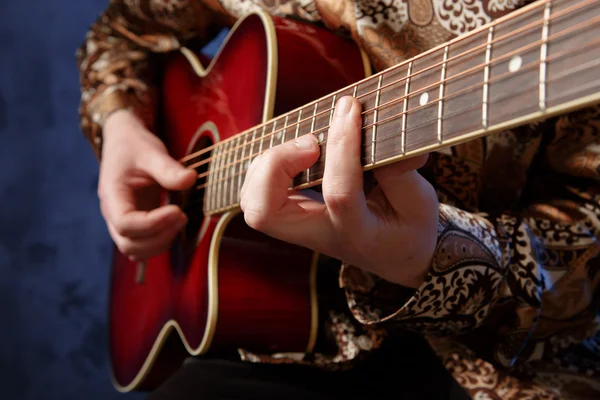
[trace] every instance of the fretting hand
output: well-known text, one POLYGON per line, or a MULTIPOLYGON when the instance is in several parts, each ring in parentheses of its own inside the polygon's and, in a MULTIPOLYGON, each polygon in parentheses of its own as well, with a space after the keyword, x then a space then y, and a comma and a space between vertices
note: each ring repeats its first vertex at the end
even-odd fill
POLYGON ((170 156, 161 140, 146 129, 133 114, 127 111, 119 111, 110 115, 105 124, 103 132, 104 140, 98 190, 101 211, 106 221, 110 235, 121 252, 133 260, 143 260, 167 250, 175 236, 186 224, 187 218, 180 208, 174 205, 160 205, 160 195, 162 188, 169 190, 184 190, 190 188, 196 180, 196 173, 186 168, 170 156))
POLYGON ((434 189, 416 170, 426 163, 427 156, 419 156, 376 169, 374 173, 379 185, 365 196, 363 188, 363 170, 360 162, 361 146, 361 104, 355 99, 346 96, 337 103, 327 141, 325 170, 322 185, 323 203, 289 191, 290 182, 295 176, 315 163, 319 157, 319 147, 313 135, 307 135, 268 150, 253 161, 246 176, 241 195, 241 206, 248 226, 281 240, 307 247, 373 273, 389 281, 411 287, 419 287, 426 275, 430 265, 437 239, 438 203, 434 189))

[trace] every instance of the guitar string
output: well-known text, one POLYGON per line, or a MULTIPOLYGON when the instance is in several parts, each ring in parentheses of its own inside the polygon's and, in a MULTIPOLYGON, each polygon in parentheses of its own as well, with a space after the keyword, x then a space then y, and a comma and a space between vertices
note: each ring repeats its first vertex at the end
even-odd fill
MULTIPOLYGON (((433 99, 425 105, 415 107, 404 112, 394 114, 376 122, 362 127, 363 130, 386 123, 406 114, 437 105, 438 102, 481 89, 485 84, 473 85, 451 94, 438 99, 433 99)), ((197 179, 205 177, 212 173, 216 173, 249 160, 258 155, 264 153, 259 151, 231 163, 220 166, 214 170, 208 171, 198 175, 197 179)), ((600 43, 600 39, 590 42, 583 48, 579 48, 575 51, 560 53, 546 59, 546 63, 554 61, 561 56, 571 55, 573 53, 582 51, 592 44, 596 44, 600 43)), ((405 135, 422 127, 437 122, 439 118, 435 117, 424 122, 404 130, 405 135)), ((511 71, 497 76, 493 79, 488 80, 488 84, 491 82, 501 81, 512 76, 511 71)), ((444 115, 442 119, 447 119, 465 112, 464 108, 460 110, 444 115)), ((525 65, 521 70, 527 70, 539 66, 541 61, 530 63, 525 65)), ((377 144, 396 138, 401 135, 393 135, 382 139, 378 139, 374 142, 377 144)), ((372 140, 361 146, 362 149, 369 149, 372 145, 372 140)), ((314 134, 324 129, 328 129, 329 125, 324 127, 306 134, 314 134)), ((327 139, 318 144, 321 146, 327 143, 327 139)), ((478 103, 473 109, 482 106, 478 103)), ((576 68, 572 73, 579 72, 576 68)), ((221 157, 220 154, 217 158, 221 157)))
MULTIPOLYGON (((489 63, 483 63, 470 68, 445 79, 441 80, 412 92, 407 95, 401 96, 368 110, 361 112, 362 115, 397 104, 407 98, 413 97, 420 93, 425 92, 430 89, 436 88, 443 84, 473 73, 481 72, 481 68, 487 65, 491 66, 514 55, 536 48, 545 42, 550 43, 563 37, 579 29, 591 26, 600 20, 600 16, 591 20, 569 28, 562 31, 558 34, 549 36, 546 41, 542 40, 532 43, 493 59, 489 63)), ((187 165, 188 168, 195 168, 208 163, 215 158, 228 156, 230 154, 243 147, 247 147, 250 144, 264 142, 264 140, 295 125, 310 121, 314 118, 312 116, 299 122, 288 125, 283 128, 275 130, 271 133, 262 135, 258 138, 252 139, 248 142, 244 140, 244 144, 230 149, 225 150, 217 156, 213 156, 191 165, 187 165)), ((245 139, 250 134, 255 135, 258 129, 234 136, 234 140, 245 135, 245 139)), ((314 133, 326 130, 330 127, 328 125, 308 133, 314 133)), ((218 144, 224 148, 229 139, 218 144)), ((333 108, 328 108, 325 112, 330 113, 333 108)), ((364 126, 361 128, 365 129, 368 127, 364 126)), ((271 123, 270 121, 265 127, 271 123)), ((443 98, 437 100, 443 100, 443 98)))
MULTIPOLYGON (((429 51, 416 56, 410 60, 407 60, 397 65, 366 78, 354 84, 346 87, 325 97, 327 98, 331 98, 335 95, 342 93, 342 92, 367 81, 372 80, 382 74, 391 72, 405 65, 411 61, 415 62, 420 59, 431 53, 432 54, 444 47, 443 46, 439 46, 429 51)), ((185 162, 197 155, 211 150, 218 145, 223 144, 234 139, 234 138, 243 134, 248 134, 258 130, 258 129, 267 125, 272 121, 268 121, 251 128, 246 131, 201 150, 195 153, 190 154, 181 159, 180 162, 185 162)), ((483 27, 461 37, 454 41, 447 43, 448 46, 453 43, 458 43, 473 35, 480 33, 499 23, 501 21, 495 20, 484 28, 483 27)), ((298 112, 302 109, 312 106, 320 100, 316 100, 295 110, 293 110, 277 118, 280 119, 283 117, 292 115, 294 112, 298 112)), ((543 5, 552 0, 548 0, 531 7, 527 12, 531 12, 535 11, 543 5)), ((521 15, 527 15, 527 13, 514 15, 515 19, 521 15)), ((508 34, 501 38, 508 38, 512 34, 508 34)), ((533 24, 539 25, 538 20, 533 24)), ((424 72, 425 71, 420 71, 414 75, 424 72)), ((500 37, 495 40, 501 41, 500 37)), ((293 127, 296 123, 289 125, 293 127)), ((303 120, 298 122, 301 123, 306 120, 303 120)), ((469 54, 467 52, 460 54, 469 54)), ((366 94, 358 97, 366 96, 366 94)), ((590 0, 592 3, 594 0, 590 0)))
MULTIPOLYGON (((589 87, 589 82, 580 86, 575 88, 568 92, 561 93, 557 98, 558 99, 570 94, 574 91, 581 90, 579 89, 589 87)), ((220 212, 221 210, 225 210, 230 209, 240 204, 236 202, 231 204, 212 210, 212 213, 220 212)), ((203 198, 186 204, 184 208, 186 210, 191 207, 195 206, 204 202, 204 195, 203 198)), ((315 186, 320 183, 322 179, 322 177, 312 182, 315 186)), ((600 85, 600 79, 596 79, 593 83, 595 85, 600 85)), ((290 187, 290 190, 295 190, 295 187, 290 187)), ((239 193, 236 193, 238 198, 239 198, 239 193)), ((198 193, 199 191, 193 191, 198 193)))
MULTIPOLYGON (((378 125, 386 123, 410 113, 429 107, 438 105, 438 102, 469 93, 481 89, 486 83, 473 85, 451 94, 437 99, 433 99, 425 105, 415 107, 406 111, 389 116, 381 120, 376 123, 378 125)), ((215 169, 198 174, 196 179, 200 179, 219 172, 230 169, 230 167, 239 165, 265 152, 264 151, 251 154, 233 162, 220 166, 215 169)), ((583 47, 570 51, 564 51, 547 58, 544 62, 548 63, 557 59, 563 57, 582 51, 591 46, 600 44, 600 38, 586 43, 583 47)), ((438 121, 438 116, 415 126, 409 128, 404 131, 404 135, 438 121)), ((488 80, 488 84, 492 82, 498 83, 515 76, 510 71, 488 80)), ((537 61, 522 66, 520 71, 531 69, 539 66, 543 62, 537 61)), ((396 134, 383 139, 375 140, 376 145, 377 144, 403 136, 402 134, 396 134)), ((462 113, 467 110, 461 109, 453 113, 444 115, 443 119, 447 119, 462 113)), ((370 141, 360 147, 366 150, 372 146, 372 142, 370 141)), ((329 126, 307 133, 306 135, 313 134, 329 127, 329 126)), ((375 123, 364 126, 362 129, 367 129, 376 125, 375 123)), ((325 140, 319 144, 323 145, 328 142, 325 140)), ((221 153, 214 158, 222 158, 221 153)), ((482 107, 479 103, 474 107, 482 107)), ((572 73, 579 72, 576 68, 572 73)), ((219 183, 222 180, 218 180, 213 183, 219 183)), ((551 80, 555 80, 561 77, 560 75, 556 78, 551 80)), ((540 86, 537 81, 535 87, 540 86)))
MULTIPOLYGON (((557 100, 563 97, 570 95, 574 92, 581 90, 581 88, 588 88, 592 86, 600 84, 600 79, 594 80, 596 81, 586 83, 577 87, 572 88, 568 91, 562 92, 556 98, 557 100)), ((311 174, 310 176, 300 175, 293 179, 304 179, 311 180, 312 177, 322 175, 325 171, 318 171, 311 174)), ((238 177, 247 171, 247 169, 237 173, 229 178, 221 179, 219 181, 210 183, 224 182, 228 180, 233 182, 233 178, 238 177)), ((527 93, 530 89, 537 88, 538 84, 537 83, 526 87, 517 93, 517 94, 527 93)), ((194 188, 196 190, 205 189, 209 183, 205 183, 194 188)), ((588 67, 583 70, 588 69, 598 65, 600 65, 600 59, 594 60, 595 61, 594 65, 588 67)), ((570 71, 562 76, 565 77, 582 71, 570 71)), ((467 108, 466 110, 462 110, 462 112, 479 108, 480 104, 476 106, 467 108)), ((394 155, 398 153, 394 151, 382 154, 383 156, 394 155)), ((506 100, 514 96, 515 94, 511 94, 503 97, 501 100, 506 100)), ((367 161, 367 157, 363 157, 360 161, 367 161)), ((547 80, 548 84, 549 83, 558 78, 547 80)), ((189 205, 197 204, 202 201, 191 203, 189 205)), ((455 133, 460 131, 456 131, 454 132, 450 132, 449 134, 455 133)), ((401 135, 394 135, 395 138, 401 135)), ((377 163, 372 164, 377 166, 377 163)), ((388 137, 384 140, 390 139, 388 137)), ((306 181, 302 184, 308 183, 306 181)))
MULTIPOLYGON (((315 183, 312 178, 318 176, 322 177, 325 171, 316 171, 307 176, 302 173, 293 179, 307 180, 301 184, 310 184, 315 183)), ((247 169, 245 169, 240 171, 233 175, 229 175, 229 178, 222 178, 215 182, 210 182, 213 184, 221 182, 229 181, 233 182, 233 178, 237 178, 247 172, 247 169)), ((198 186, 194 187, 194 190, 199 190, 204 189, 208 187, 208 181, 198 186)), ((383 161, 388 157, 386 156, 392 156, 398 153, 394 151, 390 151, 392 152, 382 153, 382 157, 385 157, 383 161)), ((533 88, 537 88, 537 85, 527 86, 523 91, 519 93, 524 93, 533 88)), ((563 97, 574 91, 572 90, 563 94, 557 98, 563 97)), ((600 78, 592 83, 593 85, 600 84, 600 78)), ((584 85, 577 87, 577 91, 582 87, 590 86, 587 82, 586 85, 584 85)), ((366 156, 360 160, 367 162, 366 156)), ((368 165, 373 165, 375 166, 379 163, 377 162, 368 165)), ((510 96, 506 96, 505 100, 511 97, 510 96)), ((479 107, 474 107, 470 109, 475 109, 479 107)), ((325 151, 322 153, 325 154, 325 151)), ((380 164, 382 161, 379 161, 380 164)))
MULTIPOLYGON (((187 162, 208 152, 219 146, 223 146, 230 141, 235 140, 241 136, 257 132, 261 127, 265 128, 269 125, 282 120, 285 116, 289 116, 300 111, 298 109, 256 126, 232 137, 212 145, 197 152, 191 154, 181 159, 180 162, 187 162)), ((285 126, 257 139, 253 140, 243 145, 259 142, 270 136, 311 120, 317 116, 331 112, 332 108, 329 108, 309 117, 285 126)), ((387 84, 380 89, 376 89, 356 97, 357 98, 365 97, 387 87, 398 84, 411 77, 417 77, 428 70, 441 65, 445 62, 440 62, 410 75, 387 84)), ((564 15, 571 14, 581 8, 589 5, 598 0, 588 0, 560 11, 555 12, 548 20, 556 19, 564 15)), ((496 38, 489 43, 494 44, 509 38, 522 31, 527 30, 531 27, 536 27, 544 23, 544 18, 505 35, 496 38)), ((446 64, 450 62, 466 56, 479 49, 488 46, 488 42, 485 43, 446 60, 446 64)), ((558 34, 548 38, 548 41, 556 39, 556 36, 561 37, 569 33, 573 30, 581 28, 582 23, 575 27, 566 29, 558 34)), ((406 65, 406 61, 396 66, 372 76, 366 79, 372 79, 383 73, 389 73, 406 65)), ((430 85, 434 87, 446 82, 460 77, 466 73, 466 70, 458 74, 446 79, 430 85)), ((364 81, 362 81, 340 90, 328 96, 330 98, 355 86, 359 86, 364 81)), ((544 41, 538 41, 534 43, 520 48, 511 53, 519 52, 530 47, 535 47, 544 41)), ((186 165, 187 167, 195 168, 209 162, 213 158, 207 158, 198 164, 186 165)), ((305 105, 300 109, 304 109, 324 100, 320 99, 305 105)), ((363 115, 374 111, 378 108, 375 107, 362 112, 363 115)), ((391 102, 380 105, 380 107, 385 107, 390 105, 393 101, 397 102, 402 99, 396 99, 391 102)), ((457 43, 472 36, 468 34, 456 41, 457 43)), ((468 70, 470 71, 475 70, 487 64, 481 64, 468 70)), ((590 25, 596 21, 595 20, 583 22, 584 28, 586 23, 590 25)), ((235 151, 238 147, 227 150, 228 152, 235 151)), ((439 47, 431 51, 435 52, 444 47, 439 47)), ((418 57, 408 60, 414 62, 418 57)), ((491 64, 499 59, 490 60, 491 64)), ((485 29, 490 29, 488 24, 485 29)), ((450 42, 445 46, 451 46, 450 42)), ((224 152, 220 156, 228 154, 224 152)), ((478 31, 472 33, 475 34, 480 32, 478 31)), ((425 87, 419 90, 425 90, 425 87)), ((506 58, 507 54, 502 57, 506 58)), ((536 10, 532 9, 529 12, 536 10)), ((416 94, 412 93, 409 96, 416 94)))

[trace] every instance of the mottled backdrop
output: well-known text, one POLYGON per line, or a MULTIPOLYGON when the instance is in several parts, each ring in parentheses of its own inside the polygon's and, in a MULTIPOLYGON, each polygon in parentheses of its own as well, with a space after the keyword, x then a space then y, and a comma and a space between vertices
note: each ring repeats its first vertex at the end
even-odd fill
POLYGON ((106 4, 106 0, 22 0, 16 1, 0 0, 0 355, 0 400, 141 399, 140 394, 120 395, 111 387, 107 363, 106 334, 106 309, 111 242, 98 209, 96 192, 97 165, 91 151, 78 130, 76 109, 79 97, 74 53, 89 26, 106 4))

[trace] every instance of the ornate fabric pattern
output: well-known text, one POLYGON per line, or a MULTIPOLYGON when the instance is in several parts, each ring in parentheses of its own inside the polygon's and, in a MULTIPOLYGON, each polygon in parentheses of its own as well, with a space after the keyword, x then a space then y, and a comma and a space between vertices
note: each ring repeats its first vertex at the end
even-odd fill
MULTIPOLYGON (((323 326, 335 350, 330 354, 252 354, 240 348, 240 358, 256 362, 315 364, 332 369, 349 368, 376 349, 396 329, 409 329, 423 334, 457 380, 475 399, 587 399, 600 397, 600 256, 600 106, 517 128, 463 144, 433 155, 422 172, 436 187, 440 203, 438 242, 430 273, 420 288, 411 291, 348 265, 342 266, 338 280, 348 303, 343 309, 331 309, 323 326)), ((113 0, 88 33, 77 54, 82 90, 80 113, 82 129, 100 159, 103 123, 109 113, 126 107, 134 110, 152 128, 157 88, 153 66, 164 54, 188 43, 206 43, 222 28, 258 8, 282 16, 294 16, 351 36, 367 54, 376 70, 388 67, 474 29, 519 7, 525 0, 113 0)))

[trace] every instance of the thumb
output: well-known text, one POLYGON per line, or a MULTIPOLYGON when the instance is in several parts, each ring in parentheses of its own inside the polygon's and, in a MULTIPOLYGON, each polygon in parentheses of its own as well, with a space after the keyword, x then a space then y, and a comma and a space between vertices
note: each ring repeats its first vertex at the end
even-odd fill
POLYGON ((147 152, 145 156, 139 158, 139 165, 137 166, 140 170, 144 171, 154 179, 162 187, 167 190, 185 190, 192 186, 197 181, 197 172, 193 169, 187 168, 177 161, 164 151, 156 149, 152 149, 147 152))
POLYGON ((427 182, 416 170, 423 166, 428 159, 428 155, 422 155, 385 166, 375 170, 374 175, 377 182, 393 209, 398 212, 414 207, 420 208, 418 202, 425 200, 431 196, 431 191, 427 182))
POLYGON ((264 217, 268 214, 281 209, 288 199, 290 182, 294 177, 314 164, 320 155, 319 146, 313 134, 307 134, 294 141, 287 142, 270 149, 255 159, 245 180, 242 190, 242 197, 240 205, 243 211, 264 217))

